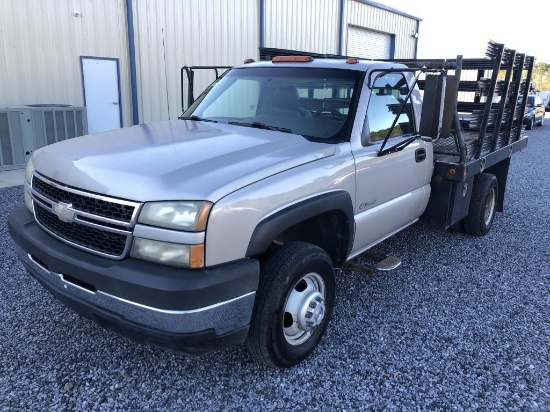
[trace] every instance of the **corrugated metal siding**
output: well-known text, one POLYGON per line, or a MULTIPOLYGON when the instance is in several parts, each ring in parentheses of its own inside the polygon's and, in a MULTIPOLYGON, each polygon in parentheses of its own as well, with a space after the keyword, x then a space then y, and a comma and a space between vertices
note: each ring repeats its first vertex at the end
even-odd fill
POLYGON ((124 0, 73 0, 69 1, 49 0, 30 0, 24 1, 0 0, 0 106, 13 106, 48 103, 82 106, 84 102, 80 62, 80 55, 119 58, 120 64, 120 77, 124 126, 131 124, 131 97, 128 63, 128 42, 125 5, 124 0), (76 17, 72 14, 77 10, 82 16, 76 17))
MULTIPOLYGON (((231 66, 242 63, 247 57, 259 59, 259 2, 255 0, 166 0, 162 1, 148 0, 134 0, 134 25, 136 36, 136 53, 140 116, 142 122, 166 119, 174 119, 181 115, 180 70, 182 66, 213 65, 231 66)), ((213 73, 196 72, 195 81, 196 96, 215 79, 213 73)))
POLYGON ((306 51, 316 53, 337 54, 339 43, 340 11, 340 0, 266 0, 265 11, 265 47, 306 51))
MULTIPOLYGON (((401 15, 367 4, 362 3, 354 0, 347 0, 345 13, 346 27, 351 25, 381 32, 395 35, 395 46, 393 58, 399 59, 414 58, 416 39, 410 35, 416 28, 417 20, 401 15)), ((344 36, 347 37, 347 28, 344 32, 344 36)), ((347 38, 344 38, 344 44, 347 44, 347 38)), ((349 53, 344 50, 344 54, 349 53)))
MULTIPOLYGON (((132 123, 132 114, 125 0, 28 0, 24 1, 0 0, 0 106, 16 106, 28 104, 53 103, 81 106, 84 102, 79 56, 88 56, 118 58, 120 62, 120 79, 124 127, 132 123), (82 13, 78 18, 72 14, 76 11, 82 13)), ((138 101, 141 121, 148 121, 175 118, 181 114, 181 93, 180 68, 185 65, 233 65, 241 63, 247 57, 258 58, 259 38, 259 0, 133 0, 138 89, 138 101)), ((265 0, 265 23, 264 46, 332 54, 337 54, 340 42, 340 0, 265 0)), ((348 25, 353 25, 396 35, 395 58, 409 58, 414 56, 415 39, 410 35, 415 28, 417 20, 353 0, 346 0, 343 34, 346 38, 348 25)), ((195 89, 200 93, 214 78, 212 73, 197 72, 195 89)))

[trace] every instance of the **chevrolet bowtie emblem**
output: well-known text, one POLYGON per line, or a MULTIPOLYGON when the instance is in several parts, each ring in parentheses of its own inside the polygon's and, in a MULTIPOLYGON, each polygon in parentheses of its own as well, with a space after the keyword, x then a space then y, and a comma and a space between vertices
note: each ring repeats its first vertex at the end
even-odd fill
POLYGON ((60 202, 53 205, 53 211, 61 221, 68 223, 72 223, 74 220, 76 214, 75 211, 71 210, 72 204, 62 203, 64 202, 60 202))

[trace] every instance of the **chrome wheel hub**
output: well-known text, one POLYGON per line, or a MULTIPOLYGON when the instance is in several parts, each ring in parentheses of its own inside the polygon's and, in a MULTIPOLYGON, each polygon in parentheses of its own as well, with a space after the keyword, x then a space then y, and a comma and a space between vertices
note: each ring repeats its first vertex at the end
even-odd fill
POLYGON ((325 284, 321 276, 316 273, 309 273, 299 280, 290 291, 287 297, 284 308, 284 321, 283 328, 286 341, 292 345, 299 345, 305 342, 322 322, 324 318, 326 310, 325 297, 325 284))
POLYGON ((318 292, 311 292, 304 300, 297 319, 299 326, 302 330, 310 330, 318 326, 323 320, 325 312, 325 302, 323 296, 318 292))

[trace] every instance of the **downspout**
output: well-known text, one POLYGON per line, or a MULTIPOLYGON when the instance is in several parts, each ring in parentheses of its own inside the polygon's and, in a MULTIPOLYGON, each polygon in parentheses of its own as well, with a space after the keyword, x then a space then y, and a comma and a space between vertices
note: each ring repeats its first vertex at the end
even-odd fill
POLYGON ((265 36, 265 32, 264 34, 265 28, 265 0, 260 0, 260 5, 259 14, 260 12, 259 21, 259 44, 260 48, 264 48, 265 36))
POLYGON ((135 125, 139 124, 138 96, 137 91, 137 77, 135 53, 135 39, 134 34, 133 11, 133 0, 126 0, 127 21, 128 31, 129 54, 130 64, 131 93, 132 109, 132 114, 133 124, 135 125))
POLYGON ((418 49, 418 40, 419 30, 420 20, 417 20, 416 27, 416 31, 417 35, 415 39, 414 60, 415 59, 417 59, 418 49))
POLYGON ((344 10, 345 4, 345 0, 340 0, 340 14, 339 35, 339 39, 338 54, 341 55, 343 54, 343 39, 345 20, 344 10))

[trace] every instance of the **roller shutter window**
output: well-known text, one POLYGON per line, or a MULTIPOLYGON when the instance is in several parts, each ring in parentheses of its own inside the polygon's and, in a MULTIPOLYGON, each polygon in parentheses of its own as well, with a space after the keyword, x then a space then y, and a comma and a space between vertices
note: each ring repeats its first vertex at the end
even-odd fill
POLYGON ((389 34, 381 33, 354 27, 348 27, 347 40, 347 55, 349 56, 373 59, 387 59, 391 58, 391 54, 392 36, 389 34))

